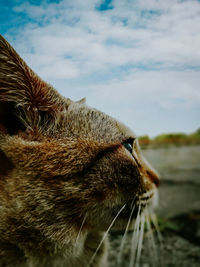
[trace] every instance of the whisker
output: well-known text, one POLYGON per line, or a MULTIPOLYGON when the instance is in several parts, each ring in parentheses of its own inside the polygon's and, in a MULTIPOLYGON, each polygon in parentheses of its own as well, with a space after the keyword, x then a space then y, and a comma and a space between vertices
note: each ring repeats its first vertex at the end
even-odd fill
POLYGON ((136 260, 136 265, 139 264, 140 257, 141 255, 142 245, 143 243, 144 229, 145 216, 143 212, 141 215, 140 230, 140 232, 138 246, 136 260))
POLYGON ((122 256, 122 254, 125 243, 128 231, 131 221, 132 216, 135 206, 133 206, 133 205, 135 198, 134 199, 132 202, 131 206, 132 208, 129 219, 128 220, 126 228, 123 236, 122 239, 119 250, 119 254, 117 260, 117 265, 119 265, 120 267, 122 256))
MULTIPOLYGON (((150 216, 151 221, 153 224, 155 228, 158 238, 159 244, 161 248, 162 251, 164 246, 163 242, 163 238, 161 233, 159 227, 156 215, 155 215, 153 212, 150 216)), ((159 262, 160 266, 163 266, 162 259, 161 257, 158 257, 159 262)))
POLYGON ((151 225, 148 210, 146 210, 146 220, 148 235, 149 240, 151 244, 149 245, 151 245, 151 249, 153 253, 154 262, 158 262, 158 258, 157 253, 155 240, 153 235, 153 231, 151 225))
POLYGON ((103 237, 100 242, 95 252, 91 258, 89 263, 88 266, 89 267, 92 263, 96 255, 105 239, 108 233, 112 227, 117 218, 123 209, 124 209, 126 205, 125 203, 123 207, 122 207, 114 218, 107 230, 104 234, 103 237))
POLYGON ((163 243, 163 238, 161 233, 159 227, 156 215, 153 213, 151 213, 150 216, 151 221, 153 224, 158 235, 159 242, 162 243, 163 243))
POLYGON ((131 205, 131 209, 135 206, 135 202, 136 196, 135 196, 132 201, 131 205))
POLYGON ((81 232, 82 229, 86 219, 87 215, 86 213, 85 215, 82 222, 77 236, 76 239, 74 247, 74 252, 75 252, 79 239, 81 232))
POLYGON ((137 249, 137 243, 139 235, 140 218, 140 214, 141 206, 139 205, 138 211, 134 227, 134 229, 131 242, 131 254, 129 267, 132 267, 134 265, 135 261, 135 257, 137 249))

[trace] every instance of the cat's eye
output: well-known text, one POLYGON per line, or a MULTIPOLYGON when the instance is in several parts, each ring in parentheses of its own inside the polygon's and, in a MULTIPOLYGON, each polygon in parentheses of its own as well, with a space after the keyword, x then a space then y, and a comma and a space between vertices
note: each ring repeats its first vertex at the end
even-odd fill
POLYGON ((133 150, 133 145, 134 139, 133 138, 129 138, 131 139, 126 140, 122 143, 125 148, 132 154, 133 150))

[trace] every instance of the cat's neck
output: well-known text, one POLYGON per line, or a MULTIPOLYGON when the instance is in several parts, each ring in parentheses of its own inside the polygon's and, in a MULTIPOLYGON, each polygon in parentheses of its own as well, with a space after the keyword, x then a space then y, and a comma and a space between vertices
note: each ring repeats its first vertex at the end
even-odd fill
POLYGON ((61 247, 56 244, 52 244, 52 246, 47 257, 47 253, 43 259, 43 265, 41 265, 41 257, 40 257, 40 262, 37 262, 38 258, 38 254, 36 257, 32 257, 32 265, 36 267, 39 263, 41 267, 46 266, 52 267, 54 266, 58 266, 62 267, 66 266, 75 267, 84 267, 88 266, 93 267, 107 266, 107 259, 108 243, 106 237, 99 249, 98 247, 104 235, 104 232, 88 232, 90 233, 79 234, 77 239, 66 244, 61 247))

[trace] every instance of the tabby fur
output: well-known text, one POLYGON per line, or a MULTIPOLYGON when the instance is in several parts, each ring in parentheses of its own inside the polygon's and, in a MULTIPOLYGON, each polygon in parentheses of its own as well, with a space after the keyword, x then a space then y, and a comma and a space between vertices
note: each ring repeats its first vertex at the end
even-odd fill
POLYGON ((5 39, 1 35, 0 40, 0 266, 13 267, 43 267, 66 266, 71 267, 106 266, 108 246, 107 238, 104 240, 98 252, 94 254, 105 232, 122 206, 127 204, 112 227, 124 229, 130 214, 130 203, 134 202, 136 206, 138 200, 145 196, 147 205, 153 205, 157 195, 158 176, 141 154, 138 142, 133 132, 126 126, 100 111, 87 106, 84 99, 76 102, 61 96, 52 86, 45 82, 32 71, 5 39), (132 154, 125 148, 124 143, 132 144, 133 150, 132 154))

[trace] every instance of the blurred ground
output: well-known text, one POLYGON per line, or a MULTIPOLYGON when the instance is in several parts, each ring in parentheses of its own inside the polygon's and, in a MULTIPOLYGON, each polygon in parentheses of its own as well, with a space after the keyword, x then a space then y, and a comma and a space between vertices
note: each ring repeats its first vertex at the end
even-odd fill
MULTIPOLYGON (((147 239, 148 232, 145 235, 140 266, 145 267, 151 267, 168 266, 173 267, 183 266, 196 267, 200 266, 200 146, 170 146, 153 149, 146 149, 142 152, 145 156, 158 171, 161 177, 160 196, 159 206, 157 210, 158 219, 160 228, 163 238, 162 245, 155 237, 157 256, 154 252, 147 239)), ((112 232, 110 236, 111 241, 110 258, 110 267, 114 267, 119 266, 116 261, 119 251, 119 247, 123 233, 121 232, 112 232)), ((123 260, 120 266, 123 267, 129 266, 130 242, 132 232, 128 233, 127 243, 123 255, 123 260)))

